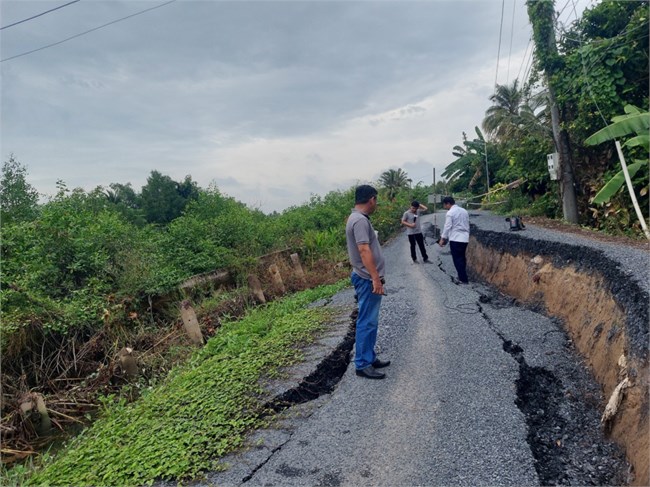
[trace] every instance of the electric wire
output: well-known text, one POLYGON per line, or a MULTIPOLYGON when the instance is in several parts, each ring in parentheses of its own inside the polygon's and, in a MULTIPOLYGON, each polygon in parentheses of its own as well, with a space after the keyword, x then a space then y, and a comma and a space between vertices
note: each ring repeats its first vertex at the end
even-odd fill
POLYGON ((15 26, 28 21, 39 17, 46 14, 57 10, 73 4, 78 2, 81 0, 74 0, 65 4, 51 9, 33 16, 13 23, 2 27, 0 27, 0 30, 15 26))
POLYGON ((148 8, 129 15, 104 24, 72 36, 57 42, 46 45, 39 48, 28 51, 0 60, 0 63, 11 60, 49 48, 79 37, 119 22, 168 5, 177 1, 178 0, 170 0, 166 2, 153 7, 148 8))
POLYGON ((503 23, 505 3, 505 0, 502 0, 501 16, 499 34, 499 38, 497 58, 495 78, 494 89, 495 94, 496 92, 497 83, 498 77, 499 65, 502 36, 503 23))
MULTIPOLYGON (((451 300, 443 285, 436 277, 437 272, 434 270, 428 270, 424 271, 431 277, 431 279, 439 284, 439 291, 441 291, 444 296, 443 301, 443 307, 450 310, 463 314, 471 315, 480 313, 480 309, 476 302, 466 302, 453 305, 448 304, 451 300)), ((442 269, 442 260, 439 252, 437 256, 438 262, 437 268, 444 274, 448 275, 445 270, 442 269)))
POLYGON ((507 73, 506 80, 506 84, 508 83, 509 79, 510 66, 512 49, 513 42, 514 26, 515 15, 516 5, 516 1, 513 1, 512 19, 511 24, 511 29, 510 44, 508 58, 507 73))
MULTIPOLYGON (((529 40, 523 55, 519 70, 518 71, 516 79, 520 79, 521 72, 524 65, 525 63, 527 66, 527 55, 533 56, 532 55, 532 50, 530 54, 528 51, 532 43, 532 37, 533 36, 529 37, 529 40)), ((522 87, 524 83, 522 81, 522 87)))

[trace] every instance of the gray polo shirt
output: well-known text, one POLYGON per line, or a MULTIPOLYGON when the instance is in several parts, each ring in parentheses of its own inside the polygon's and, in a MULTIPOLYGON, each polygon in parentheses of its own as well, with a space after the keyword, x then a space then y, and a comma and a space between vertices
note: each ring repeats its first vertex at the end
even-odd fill
POLYGON ((412 235, 422 233, 421 226, 421 221, 420 215, 421 217, 422 210, 418 209, 415 214, 408 210, 403 214, 402 221, 406 221, 408 223, 415 223, 416 226, 414 228, 406 227, 406 235, 412 235))
POLYGON ((384 260, 379 241, 368 217, 354 208, 347 221, 346 230, 347 249, 350 262, 355 273, 362 278, 370 280, 372 278, 364 266, 357 246, 363 243, 368 243, 380 278, 384 276, 384 260))

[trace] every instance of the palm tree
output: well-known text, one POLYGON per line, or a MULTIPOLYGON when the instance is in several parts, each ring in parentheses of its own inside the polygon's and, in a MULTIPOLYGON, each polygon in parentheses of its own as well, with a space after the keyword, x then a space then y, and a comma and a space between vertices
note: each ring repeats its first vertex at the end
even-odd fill
POLYGON ((492 136, 498 140, 502 141, 514 134, 518 125, 518 119, 520 110, 523 103, 523 93, 518 87, 518 80, 514 80, 511 86, 503 85, 497 85, 495 92, 489 98, 494 104, 487 110, 482 125, 488 136, 492 136))
POLYGON ((501 142, 506 142, 519 139, 524 134, 537 134, 547 137, 552 137, 546 106, 547 98, 546 93, 539 93, 528 98, 524 91, 518 87, 518 79, 510 85, 498 85, 494 94, 489 97, 493 104, 487 111, 482 125, 487 135, 501 142))
POLYGON ((400 168, 396 170, 390 169, 381 174, 379 180, 382 186, 386 191, 389 200, 393 201, 401 189, 408 189, 409 185, 409 179, 407 173, 400 168))

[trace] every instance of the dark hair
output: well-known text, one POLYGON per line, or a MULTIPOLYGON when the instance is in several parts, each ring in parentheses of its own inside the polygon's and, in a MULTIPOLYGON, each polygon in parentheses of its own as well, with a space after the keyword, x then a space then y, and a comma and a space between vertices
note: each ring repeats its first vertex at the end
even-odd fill
POLYGON ((450 196, 447 196, 442 199, 442 204, 449 204, 454 205, 455 203, 455 202, 454 198, 450 196))
POLYGON ((377 190, 373 187, 369 185, 361 185, 356 188, 355 193, 355 204, 362 204, 367 203, 370 199, 378 194, 377 190))
POLYGON ((420 204, 419 201, 415 200, 413 202, 412 200, 411 206, 417 208, 419 208, 420 204))

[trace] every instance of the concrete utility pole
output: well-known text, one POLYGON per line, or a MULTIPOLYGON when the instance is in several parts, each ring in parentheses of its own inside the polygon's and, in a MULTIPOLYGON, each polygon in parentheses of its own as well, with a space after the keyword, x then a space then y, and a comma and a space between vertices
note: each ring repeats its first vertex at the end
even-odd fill
POLYGON ((547 88, 549 93, 549 102, 554 143, 559 156, 558 166, 564 219, 571 223, 578 223, 577 200, 575 190, 575 180, 572 165, 567 131, 561 128, 562 119, 551 78, 562 68, 562 60, 558 53, 556 42, 554 26, 554 1, 526 0, 529 19, 532 25, 536 51, 539 67, 543 70, 547 88))

